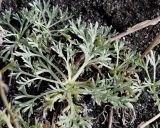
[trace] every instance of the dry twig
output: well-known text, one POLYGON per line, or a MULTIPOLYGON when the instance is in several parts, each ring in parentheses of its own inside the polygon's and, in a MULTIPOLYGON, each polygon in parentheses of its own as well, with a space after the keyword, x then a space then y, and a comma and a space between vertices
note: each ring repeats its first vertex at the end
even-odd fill
POLYGON ((142 59, 148 54, 150 50, 154 48, 154 47, 160 43, 160 31, 158 34, 149 45, 145 50, 141 56, 142 59))
POLYGON ((112 128, 113 116, 113 108, 112 106, 110 110, 109 119, 108 128, 112 128))
POLYGON ((160 113, 158 114, 157 115, 146 122, 144 123, 139 125, 138 128, 144 128, 159 118, 160 118, 160 113))
POLYGON ((15 128, 19 128, 19 126, 16 120, 15 121, 15 117, 11 109, 10 110, 10 106, 6 97, 4 90, 4 85, 5 85, 2 80, 1 76, 1 72, 0 75, 0 97, 9 114, 12 120, 15 127, 15 128))
POLYGON ((2 73, 3 73, 10 68, 14 66, 15 62, 12 62, 10 63, 0 70, 0 97, 3 103, 6 108, 6 109, 8 112, 12 120, 15 127, 15 128, 19 128, 19 125, 15 118, 15 116, 10 107, 10 103, 9 105, 7 98, 5 94, 5 88, 7 91, 7 86, 5 84, 2 79, 2 73))
MULTIPOLYGON (((119 34, 109 39, 110 42, 120 39, 123 37, 125 37, 125 36, 135 32, 142 29, 147 27, 150 26, 155 25, 160 22, 160 16, 158 16, 158 17, 151 20, 147 20, 140 23, 132 27, 127 29, 126 31, 119 34)), ((146 49, 142 54, 141 57, 143 60, 144 56, 146 56, 149 52, 149 51, 155 47, 156 45, 160 43, 160 33, 158 33, 158 34, 146 49)))
POLYGON ((126 31, 119 34, 109 39, 110 42, 120 39, 123 37, 125 37, 125 36, 135 32, 142 29, 148 27, 149 26, 156 25, 159 21, 160 23, 160 16, 159 16, 156 18, 151 20, 147 20, 137 24, 138 25, 136 25, 132 27, 127 29, 126 31))

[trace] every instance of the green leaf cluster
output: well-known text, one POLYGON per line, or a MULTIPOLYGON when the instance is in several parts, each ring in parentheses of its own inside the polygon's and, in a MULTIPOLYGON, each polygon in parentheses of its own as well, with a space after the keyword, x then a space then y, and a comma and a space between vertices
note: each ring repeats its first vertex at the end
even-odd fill
MULTIPOLYGON (((111 103, 116 108, 131 105, 130 103, 135 102, 145 87, 149 87, 153 94, 159 87, 159 83, 156 79, 156 68, 160 62, 159 56, 157 60, 153 52, 147 56, 145 60, 141 60, 139 54, 124 45, 125 41, 121 40, 109 42, 110 37, 116 34, 110 30, 113 28, 106 26, 100 26, 97 22, 94 24, 88 24, 82 21, 82 19, 72 20, 67 11, 62 13, 58 6, 50 6, 50 2, 42 2, 39 0, 35 0, 31 5, 31 10, 25 9, 21 10, 21 12, 12 14, 11 10, 4 13, 0 24, 5 27, 7 31, 4 40, 4 42, 1 48, 0 54, 4 61, 16 61, 12 74, 15 78, 19 92, 15 97, 15 101, 14 102, 19 109, 24 113, 28 112, 28 116, 34 113, 34 108, 43 108, 51 110, 55 110, 55 103, 65 103, 65 108, 61 112, 58 119, 57 124, 62 125, 66 128, 91 128, 92 124, 92 118, 88 116, 88 114, 83 112, 86 108, 78 105, 74 102, 81 100, 82 96, 86 95, 91 95, 92 99, 95 104, 101 105, 101 103, 111 103), (93 67, 96 67, 98 73, 95 72, 94 76, 87 79, 84 77, 86 73, 90 71, 93 73, 93 67), (139 77, 139 72, 143 70, 144 69, 148 77, 143 82, 139 77), (149 73, 149 65, 153 66, 153 79, 149 73), (13 18, 19 25, 17 27, 11 22, 13 18), (39 100, 43 102, 42 106, 37 105, 39 100), (34 95, 29 92, 34 89, 35 91, 34 95), (36 94, 37 91, 41 93, 36 94), (42 88, 44 90, 38 90, 42 88)), ((158 98, 158 94, 155 94, 156 99, 158 98)))

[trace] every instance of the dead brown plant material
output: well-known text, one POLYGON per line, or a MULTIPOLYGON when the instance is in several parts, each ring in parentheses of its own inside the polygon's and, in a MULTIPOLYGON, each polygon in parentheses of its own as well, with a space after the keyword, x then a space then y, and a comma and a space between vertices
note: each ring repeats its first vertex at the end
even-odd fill
POLYGON ((4 106, 8 112, 11 118, 13 125, 14 123, 15 128, 19 128, 19 125, 15 118, 15 116, 10 107, 10 105, 5 94, 4 86, 6 86, 2 80, 1 70, 0 73, 0 97, 4 105, 4 106))
POLYGON ((108 41, 112 42, 116 40, 123 38, 121 37, 125 37, 125 36, 135 32, 144 28, 146 28, 146 27, 155 25, 160 22, 160 16, 157 17, 151 20, 148 20, 141 22, 130 28, 129 28, 125 31, 116 35, 108 40, 108 41))
POLYGON ((150 50, 154 48, 154 47, 160 43, 160 31, 158 34, 149 45, 145 50, 141 56, 142 59, 148 54, 150 50))
POLYGON ((139 128, 144 128, 159 118, 160 118, 160 113, 158 114, 149 120, 144 123, 143 121, 138 127, 139 128))

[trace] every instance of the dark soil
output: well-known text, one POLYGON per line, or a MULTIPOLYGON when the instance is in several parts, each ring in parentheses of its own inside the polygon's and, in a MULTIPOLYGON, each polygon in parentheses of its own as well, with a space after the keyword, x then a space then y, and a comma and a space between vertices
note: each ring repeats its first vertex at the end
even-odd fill
MULTIPOLYGON (((96 22, 96 21, 103 25, 112 25, 114 29, 118 31, 119 32, 121 32, 134 25, 142 21, 155 18, 155 17, 160 16, 160 0, 105 0, 51 0, 51 1, 53 5, 57 5, 58 4, 61 8, 65 10, 67 7, 70 13, 71 12, 75 18, 81 16, 84 21, 91 22, 96 22)), ((114 111, 115 123, 117 120, 118 124, 113 127, 118 128, 137 128, 137 127, 140 123, 149 119, 156 115, 158 111, 157 107, 155 107, 154 102, 151 96, 146 90, 140 97, 140 98, 137 103, 133 103, 136 111, 136 120, 131 124, 123 124, 122 117, 123 110, 119 111, 119 115, 118 117, 116 111, 114 111)), ((143 52, 143 51, 153 39, 160 30, 160 22, 158 25, 152 26, 149 27, 139 31, 126 37, 126 41, 127 40, 131 42, 127 45, 135 50, 139 50, 143 52)), ((17 11, 25 6, 27 7, 28 6, 28 2, 33 0, 5 0, 3 1, 2 10, 11 8, 15 11, 17 11)), ((103 110, 104 106, 92 106, 92 108, 96 112, 92 114, 100 113, 103 110)), ((107 128, 107 123, 104 125, 99 126, 101 128, 107 128)), ((160 48, 156 48, 158 54, 160 52, 160 48)), ((94 128, 98 128, 99 127, 96 125, 94 125, 94 128)), ((130 119, 132 116, 132 114, 130 114, 130 119)), ((159 78, 160 80, 160 74, 159 76, 158 80, 159 78)))

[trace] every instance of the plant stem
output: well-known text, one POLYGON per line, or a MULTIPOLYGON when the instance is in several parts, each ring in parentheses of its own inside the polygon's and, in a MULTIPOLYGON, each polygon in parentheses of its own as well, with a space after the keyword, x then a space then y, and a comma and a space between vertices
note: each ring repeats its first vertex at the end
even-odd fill
POLYGON ((135 32, 142 29, 152 25, 156 25, 159 21, 160 23, 160 16, 159 16, 156 18, 151 20, 147 20, 137 24, 134 26, 130 28, 129 28, 125 31, 109 39, 108 41, 112 42, 116 40, 120 39, 125 36, 135 32))
POLYGON ((159 118, 160 118, 160 113, 158 114, 154 117, 149 120, 138 127, 139 128, 144 128, 159 118))
POLYGON ((3 87, 3 83, 0 79, 0 96, 4 105, 6 108, 11 117, 12 120, 15 127, 15 128, 19 128, 19 126, 15 119, 15 117, 13 113, 10 108, 10 106, 6 97, 5 94, 3 87))
POLYGON ((150 50, 154 48, 154 47, 160 43, 160 31, 158 34, 149 45, 145 50, 141 56, 142 59, 148 54, 150 50))
POLYGON ((72 81, 76 81, 79 76, 84 70, 85 66, 86 68, 87 62, 85 61, 81 67, 79 69, 77 73, 73 76, 72 81))
POLYGON ((64 73, 55 65, 47 58, 43 55, 41 57, 54 68, 65 80, 67 79, 64 73))
POLYGON ((71 67, 69 63, 69 62, 68 58, 67 60, 65 59, 67 69, 68 73, 68 80, 71 80, 72 74, 71 67))
POLYGON ((110 108, 109 121, 108 128, 112 128, 113 116, 113 107, 110 108))

